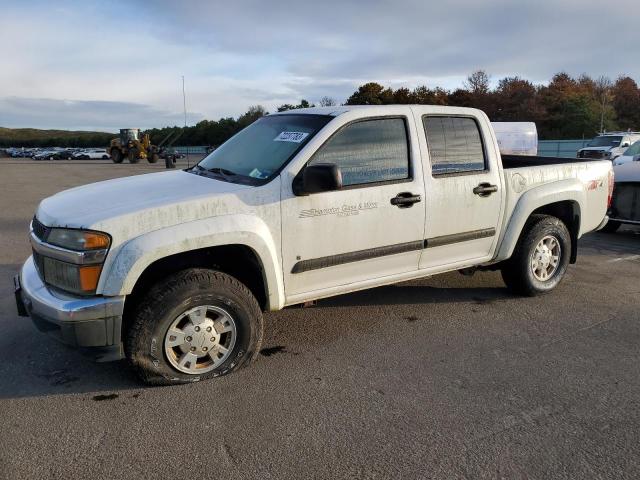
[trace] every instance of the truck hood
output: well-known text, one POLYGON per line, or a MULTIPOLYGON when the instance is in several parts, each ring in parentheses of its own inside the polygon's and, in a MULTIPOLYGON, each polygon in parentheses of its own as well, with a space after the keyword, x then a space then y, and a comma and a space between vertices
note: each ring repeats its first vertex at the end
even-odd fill
POLYGON ((640 182, 640 162, 629 162, 618 166, 615 166, 613 169, 616 183, 621 182, 640 182))
POLYGON ((182 171, 173 171, 134 176, 104 181, 66 190, 45 199, 39 205, 36 215, 40 222, 48 226, 90 229, 104 231, 113 235, 129 237, 149 231, 185 222, 197 218, 228 213, 228 194, 253 187, 230 183, 182 171))

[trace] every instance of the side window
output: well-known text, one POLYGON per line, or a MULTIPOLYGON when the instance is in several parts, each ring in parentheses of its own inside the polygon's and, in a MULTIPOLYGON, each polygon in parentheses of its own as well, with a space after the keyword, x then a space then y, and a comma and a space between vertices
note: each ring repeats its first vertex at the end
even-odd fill
POLYGON ((344 186, 405 179, 409 177, 409 153, 406 128, 404 120, 400 118, 390 118, 361 121, 351 124, 342 129, 326 142, 313 156, 308 164, 331 163, 338 165, 342 172, 344 186))
POLYGON ((486 161, 481 136, 477 123, 474 119, 466 117, 423 116, 423 123, 430 156, 433 175, 479 171, 486 170, 486 161))

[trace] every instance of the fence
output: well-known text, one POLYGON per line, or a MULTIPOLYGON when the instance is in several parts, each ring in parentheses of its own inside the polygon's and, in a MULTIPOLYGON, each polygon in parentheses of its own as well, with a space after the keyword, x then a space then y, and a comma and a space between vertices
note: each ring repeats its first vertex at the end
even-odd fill
MULTIPOLYGON (((586 146, 590 139, 586 139, 582 140, 540 140, 538 143, 538 155, 543 156, 556 157, 575 158, 578 150, 586 146)), ((179 153, 184 154, 195 154, 202 155, 206 154, 207 146, 181 146, 174 149, 179 153)))
POLYGON ((586 139, 582 140, 540 140, 538 143, 538 156, 558 157, 575 158, 578 150, 586 146, 591 139, 586 139))

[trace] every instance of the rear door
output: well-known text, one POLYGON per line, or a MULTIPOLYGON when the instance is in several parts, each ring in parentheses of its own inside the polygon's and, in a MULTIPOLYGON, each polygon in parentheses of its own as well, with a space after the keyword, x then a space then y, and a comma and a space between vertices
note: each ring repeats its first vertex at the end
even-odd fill
POLYGON ((492 258, 497 239, 496 228, 502 213, 504 195, 498 155, 494 147, 493 137, 487 117, 479 111, 463 109, 458 110, 450 108, 443 110, 426 107, 414 107, 422 155, 426 194, 425 248, 420 259, 420 269, 447 269, 468 264, 475 264, 492 258))
POLYGON ((318 147, 292 166, 290 179, 282 181, 282 250, 285 287, 288 303, 293 303, 318 292, 365 282, 375 282, 376 278, 417 270, 423 243, 424 219, 424 189, 417 141, 409 107, 386 108, 385 115, 374 118, 354 118, 353 111, 337 118, 327 127, 330 133, 318 134, 318 147), (291 178, 299 174, 307 163, 335 163, 342 171, 344 187, 340 190, 295 197, 292 192, 291 178), (393 199, 413 196, 413 202, 399 203, 393 199))

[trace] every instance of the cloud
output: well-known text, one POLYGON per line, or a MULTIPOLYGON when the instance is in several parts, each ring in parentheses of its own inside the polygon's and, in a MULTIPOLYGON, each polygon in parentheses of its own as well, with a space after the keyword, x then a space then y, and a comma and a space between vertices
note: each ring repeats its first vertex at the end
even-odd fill
MULTIPOLYGON (((128 102, 44 99, 16 97, 0 98, 0 125, 7 127, 18 127, 49 128, 53 126, 64 129, 77 130, 108 131, 115 132, 122 128, 146 128, 156 125, 181 125, 185 122, 183 115, 160 109, 147 105, 128 102)), ((188 114, 188 122, 193 123, 202 119, 203 114, 188 114)))
POLYGON ((277 105, 306 98, 314 102, 326 94, 342 102, 361 84, 370 80, 397 87, 422 85, 454 88, 461 85, 466 75, 479 67, 489 72, 495 81, 504 76, 518 75, 537 82, 547 81, 555 72, 616 76, 624 73, 640 79, 640 67, 630 55, 640 39, 636 16, 621 13, 636 11, 634 0, 614 0, 605 5, 594 0, 540 0, 533 2, 506 0, 427 2, 420 0, 326 0, 322 2, 242 0, 230 2, 154 0, 72 1, 55 2, 12 0, 3 9, 3 27, 0 31, 0 98, 0 124, 33 126, 22 121, 44 126, 81 125, 87 121, 110 128, 122 125, 160 126, 182 115, 181 75, 186 76, 188 109, 192 120, 240 115, 251 104, 262 104, 272 112, 277 105), (26 112, 10 107, 18 99, 34 101, 26 112), (64 107, 70 99, 75 108, 64 107))

